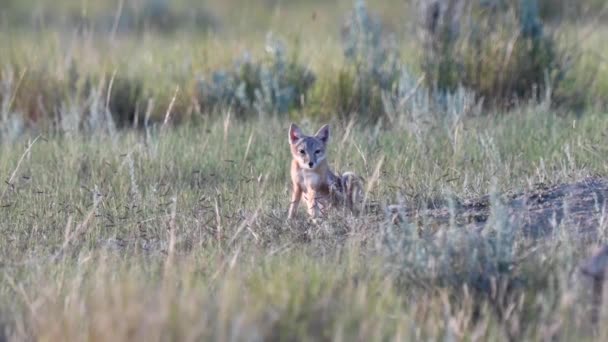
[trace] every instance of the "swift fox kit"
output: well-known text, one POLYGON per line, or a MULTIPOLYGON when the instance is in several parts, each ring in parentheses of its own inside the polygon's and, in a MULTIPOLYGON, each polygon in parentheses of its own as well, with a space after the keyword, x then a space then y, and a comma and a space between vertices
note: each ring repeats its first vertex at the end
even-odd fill
POLYGON ((304 197, 310 217, 316 218, 325 213, 329 205, 344 204, 353 212, 355 201, 361 194, 361 179, 352 172, 348 172, 338 176, 332 172, 326 159, 326 148, 330 135, 329 126, 324 124, 314 136, 307 136, 303 134, 299 127, 292 123, 289 130, 289 143, 292 156, 291 169, 292 190, 291 203, 289 209, 288 218, 292 219, 296 212, 301 198, 304 197))

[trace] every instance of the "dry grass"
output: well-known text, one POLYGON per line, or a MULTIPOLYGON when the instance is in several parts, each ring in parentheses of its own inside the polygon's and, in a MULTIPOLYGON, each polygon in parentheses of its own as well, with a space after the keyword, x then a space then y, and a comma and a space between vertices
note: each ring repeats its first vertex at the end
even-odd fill
MULTIPOLYGON (((286 121, 244 124, 229 120, 176 131, 121 134, 117 136, 42 138, 26 152, 27 143, 1 145, 0 173, 9 176, 17 170, 1 201, 2 221, 0 298, 5 336, 17 340, 193 340, 319 339, 326 340, 437 339, 449 337, 469 339, 545 338, 554 335, 567 339, 587 334, 585 311, 586 285, 576 272, 577 261, 588 253, 566 234, 558 234, 543 242, 535 242, 518 235, 514 243, 505 245, 521 261, 507 273, 488 273, 499 287, 488 292, 472 274, 467 262, 481 240, 459 235, 457 226, 450 237, 432 243, 411 234, 401 251, 387 248, 403 238, 384 221, 382 213, 351 217, 339 211, 319 226, 309 222, 303 212, 295 222, 285 222, 288 198, 286 121), (440 278, 414 276, 419 272, 436 273, 439 260, 454 269, 440 278), (432 249, 450 254, 428 254, 432 249)), ((465 120, 460 143, 454 145, 441 129, 419 141, 397 129, 380 133, 370 128, 336 126, 329 156, 338 170, 352 169, 371 179, 378 164, 380 178, 370 186, 371 201, 395 203, 400 198, 413 207, 435 203, 446 195, 464 198, 490 191, 494 183, 499 189, 524 188, 539 181, 551 183, 582 178, 589 174, 608 175, 607 150, 602 143, 608 128, 603 115, 589 115, 573 125, 571 120, 531 111, 502 120, 465 120)))
MULTIPOLYGON (((608 177, 608 121, 604 111, 588 107, 577 116, 553 112, 547 104, 522 103, 508 113, 479 113, 469 106, 466 93, 454 95, 445 111, 435 111, 418 85, 391 117, 379 115, 380 123, 336 120, 332 85, 345 64, 338 38, 343 14, 352 7, 352 1, 302 3, 281 0, 270 6, 211 1, 209 6, 223 23, 234 23, 209 36, 186 30, 175 36, 144 32, 141 36, 118 33, 111 39, 102 33, 89 35, 55 28, 41 31, 8 23, 0 38, 0 340, 125 340, 361 340, 606 340, 605 312, 595 333, 589 321, 589 284, 578 274, 578 262, 608 238, 606 210, 598 199, 598 235, 592 242, 580 242, 567 223, 555 227, 554 233, 539 240, 522 235, 519 226, 510 222, 496 192, 530 190, 538 183, 569 183, 589 176, 608 177), (192 100, 193 79, 227 65, 245 50, 262 57, 267 29, 285 33, 288 44, 300 40, 299 59, 320 78, 311 94, 316 100, 286 115, 240 121, 228 108, 200 113, 192 100), (332 135, 328 156, 336 171, 355 171, 368 180, 366 199, 378 209, 356 217, 339 210, 317 225, 302 212, 292 223, 286 220, 289 197, 287 129, 291 120, 297 120, 305 131, 313 131, 322 123, 308 118, 331 117, 332 135), (457 213, 456 202, 491 193, 486 228, 480 234, 463 228, 452 213, 457 213), (431 220, 394 224, 382 209, 395 202, 413 210, 443 207, 450 223, 437 228, 431 220), (139 119, 139 130, 120 129, 111 118, 119 109, 139 119), (57 120, 27 121, 42 114, 57 120), (154 121, 185 125, 154 125, 154 121)), ((599 70, 584 89, 591 100, 600 98, 608 78, 601 60, 605 29, 598 25, 585 40, 578 36, 580 25, 572 23, 571 36, 585 44, 582 73, 599 70)), ((399 11, 401 1, 370 4, 391 30, 408 37, 411 28, 399 11)), ((68 1, 55 4, 58 10, 81 11, 93 16, 116 11, 114 5, 68 1)), ((410 65, 420 57, 405 38, 401 58, 410 65)), ((28 13, 34 1, 10 2, 28 13)), ((176 11, 188 8, 189 0, 176 2, 176 11)))

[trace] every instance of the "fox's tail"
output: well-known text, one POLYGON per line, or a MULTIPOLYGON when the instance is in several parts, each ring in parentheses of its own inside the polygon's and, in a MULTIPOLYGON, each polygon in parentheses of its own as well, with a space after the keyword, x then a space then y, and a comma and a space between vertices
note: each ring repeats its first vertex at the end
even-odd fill
POLYGON ((360 207, 362 203, 364 192, 363 186, 365 182, 363 178, 352 172, 344 172, 341 176, 342 189, 344 190, 345 203, 353 212, 357 212, 360 207))

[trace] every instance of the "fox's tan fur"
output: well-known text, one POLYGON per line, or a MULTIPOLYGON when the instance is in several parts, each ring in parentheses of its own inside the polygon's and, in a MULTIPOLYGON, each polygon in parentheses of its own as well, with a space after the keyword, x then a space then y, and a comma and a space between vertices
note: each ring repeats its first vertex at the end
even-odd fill
POLYGON ((350 171, 338 176, 332 172, 326 159, 326 147, 329 140, 329 126, 325 125, 313 136, 305 136, 297 125, 291 124, 289 131, 289 143, 292 156, 291 169, 292 190, 291 203, 289 209, 288 218, 293 218, 298 208, 300 200, 304 197, 309 214, 314 218, 326 213, 327 208, 331 205, 345 205, 354 212, 357 197, 361 195, 361 187, 362 179, 350 171))

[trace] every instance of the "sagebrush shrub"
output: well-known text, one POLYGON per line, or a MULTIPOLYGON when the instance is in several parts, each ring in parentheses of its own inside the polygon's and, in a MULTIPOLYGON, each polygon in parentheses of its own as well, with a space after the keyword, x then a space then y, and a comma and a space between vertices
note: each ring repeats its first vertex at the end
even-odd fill
MULTIPOLYGON (((490 292, 492 280, 511 273, 516 263, 516 255, 521 247, 517 227, 509 222, 506 209, 498 197, 493 195, 490 199, 492 210, 487 227, 482 231, 477 231, 458 226, 457 224, 441 230, 431 237, 419 230, 415 223, 403 222, 398 224, 388 223, 384 225, 379 240, 386 259, 386 267, 399 278, 414 280, 419 284, 460 288, 465 285, 485 293, 490 292)), ((454 202, 449 210, 454 210, 454 202)), ((401 213, 401 217, 406 217, 406 213, 401 213)))
POLYGON ((562 58, 556 46, 556 41, 552 34, 543 26, 537 0, 489 0, 485 1, 469 0, 445 0, 443 1, 423 1, 425 14, 422 34, 424 47, 421 59, 421 66, 427 77, 427 86, 438 92, 452 91, 461 85, 472 90, 488 104, 497 105, 509 105, 515 100, 544 98, 547 87, 556 87, 566 71, 561 62, 562 58))
POLYGON ((333 89, 338 113, 346 117, 354 112, 371 119, 376 119, 383 115, 382 98, 382 93, 393 89, 398 78, 401 66, 396 42, 383 28, 379 20, 373 17, 369 12, 364 0, 356 0, 354 8, 347 18, 341 33, 343 49, 346 64, 343 69, 339 71, 333 89))
POLYGON ((196 6, 183 10, 178 10, 172 6, 171 1, 167 0, 145 0, 137 6, 136 3, 126 8, 119 22, 119 28, 124 31, 129 32, 138 32, 142 33, 148 30, 153 30, 158 33, 174 33, 181 29, 187 28, 200 31, 205 31, 210 30, 218 26, 218 21, 212 14, 200 6, 196 6))
MULTIPOLYGON (((362 119, 374 122, 382 118, 393 124, 397 121, 412 121, 405 126, 412 128, 416 135, 420 135, 425 129, 419 126, 423 121, 443 124, 445 118, 456 120, 448 116, 463 115, 474 106, 471 90, 459 86, 440 92, 435 92, 425 84, 420 84, 421 75, 417 75, 401 60, 398 45, 393 36, 384 30, 380 21, 369 13, 364 0, 356 0, 354 9, 350 13, 342 30, 342 41, 345 63, 336 76, 316 89, 316 96, 325 98, 324 107, 333 108, 333 113, 345 118, 355 113, 362 119)), ((437 74, 447 79, 455 75, 447 70, 442 70, 437 74)), ((455 77, 454 84, 459 85, 455 77)))
POLYGON ((272 114, 286 114, 290 109, 299 108, 302 104, 302 100, 315 81, 315 77, 312 71, 299 63, 297 53, 288 58, 285 45, 268 34, 266 46, 267 57, 259 61, 255 61, 247 54, 236 61, 231 69, 214 71, 210 76, 201 78, 197 83, 197 97, 199 104, 203 111, 212 111, 218 108, 231 107, 237 114, 244 115, 255 113, 259 115, 272 114))
POLYGON ((608 15, 605 11, 607 4, 605 0, 579 0, 575 1, 569 0, 539 0, 539 7, 540 15, 543 20, 556 21, 578 21, 582 19, 586 20, 595 18, 599 15, 602 19, 606 19, 608 15))

